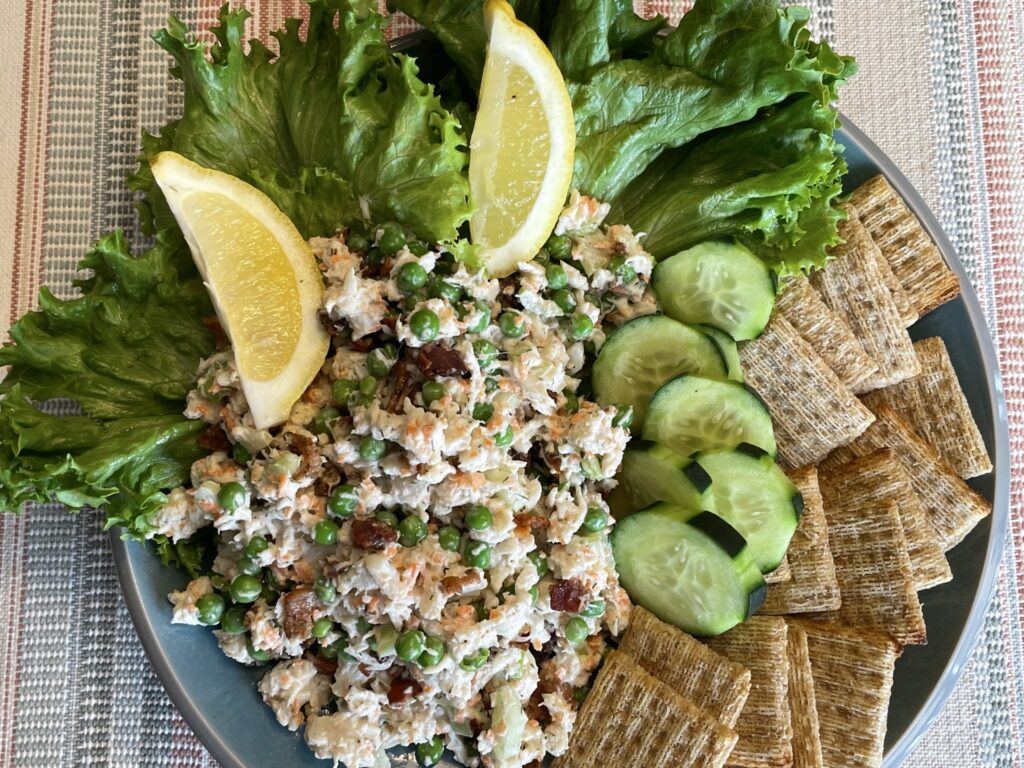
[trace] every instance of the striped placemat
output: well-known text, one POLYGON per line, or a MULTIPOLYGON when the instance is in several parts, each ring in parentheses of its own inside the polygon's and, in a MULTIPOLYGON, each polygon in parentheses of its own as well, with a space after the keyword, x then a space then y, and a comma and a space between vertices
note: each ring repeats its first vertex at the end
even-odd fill
MULTIPOLYGON (((1024 80, 1019 61, 1024 45, 1024 5, 1003 0, 898 0, 885 4, 855 0, 816 0, 812 5, 814 29, 860 60, 861 71, 842 94, 842 108, 905 172, 937 215, 968 268, 999 351, 1012 431, 1012 531, 999 585, 979 645, 948 706, 906 765, 916 768, 1006 768, 1024 765, 1024 655, 1021 614, 1024 597, 1024 228, 1024 80)), ((180 94, 167 73, 168 59, 147 37, 172 11, 192 25, 208 26, 222 0, 21 0, 4 4, 0 30, 0 154, 0 328, 34 306, 36 289, 45 281, 59 296, 69 296, 75 263, 100 233, 119 226, 136 235, 131 198, 121 181, 133 166, 140 129, 158 127, 180 108, 180 94)), ((19 518, 0 515, 0 766, 210 766, 214 763, 171 705, 145 659, 117 587, 108 540, 93 515, 71 516, 58 507, 42 506, 19 518)), ((261 37, 304 4, 299 0, 247 0, 252 35, 261 37)), ((686 5, 674 0, 639 0, 644 11, 678 17, 686 5)), ((409 22, 398 20, 393 30, 408 31, 409 22)))

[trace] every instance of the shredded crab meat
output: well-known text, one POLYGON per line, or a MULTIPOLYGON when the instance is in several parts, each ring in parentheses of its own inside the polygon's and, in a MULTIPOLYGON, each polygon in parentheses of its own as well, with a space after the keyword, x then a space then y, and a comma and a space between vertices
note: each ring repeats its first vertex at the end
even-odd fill
POLYGON ((604 328, 654 307, 649 282, 653 262, 629 227, 603 225, 609 206, 574 192, 555 229, 570 240, 571 259, 559 263, 523 262, 514 276, 498 281, 455 262, 440 246, 417 257, 406 246, 375 269, 341 235, 309 241, 325 279, 324 317, 332 332, 332 348, 320 374, 292 409, 288 422, 270 430, 255 430, 229 348, 201 362, 185 414, 223 432, 231 446, 194 463, 190 485, 172 491, 154 521, 154 531, 178 542, 211 527, 217 544, 212 569, 169 597, 175 622, 200 624, 196 600, 213 593, 224 596, 226 611, 215 634, 226 655, 242 664, 270 664, 258 688, 280 723, 292 730, 302 726, 315 755, 354 768, 378 765, 384 749, 441 738, 468 765, 495 764, 491 752, 506 730, 490 708, 491 693, 510 685, 529 715, 520 746, 521 765, 565 752, 578 705, 571 691, 585 684, 598 664, 607 639, 624 631, 630 604, 617 579, 606 529, 591 533, 582 526, 589 510, 608 511, 602 497, 611 489, 629 434, 615 423, 616 411, 577 395, 581 374, 603 342, 604 328), (583 605, 604 605, 603 613, 587 616, 589 638, 573 647, 564 632, 573 615, 552 606, 552 588, 569 583, 583 605), (418 294, 402 283, 403 266, 417 263, 429 278, 418 294), (432 338, 423 338, 410 316, 424 309, 438 320, 432 338), (595 330, 585 339, 571 339, 568 328, 576 315, 592 320, 595 330), (625 283, 609 264, 619 256, 636 275, 625 283), (561 286, 573 299, 568 311, 553 299, 561 286), (229 500, 222 489, 237 482, 229 500))

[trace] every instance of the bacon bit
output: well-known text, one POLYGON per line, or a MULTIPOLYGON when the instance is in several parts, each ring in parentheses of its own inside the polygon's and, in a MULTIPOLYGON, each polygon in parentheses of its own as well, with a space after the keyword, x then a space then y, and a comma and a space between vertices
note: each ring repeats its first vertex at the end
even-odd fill
POLYGON ((396 363, 393 369, 394 380, 392 384, 392 391, 385 409, 392 413, 398 413, 400 404, 401 405, 408 393, 407 388, 409 380, 409 369, 405 362, 403 354, 396 363))
POLYGON ((384 550, 388 544, 398 541, 398 530, 383 522, 375 519, 359 519, 352 523, 351 531, 354 544, 361 549, 376 550, 384 550))
POLYGON ((340 335, 344 327, 343 325, 331 318, 326 310, 321 309, 318 313, 318 317, 322 326, 329 335, 333 337, 340 335))
POLYGON ((360 352, 369 352, 374 348, 375 344, 374 339, 368 336, 365 336, 359 339, 352 339, 350 342, 350 346, 360 352))
POLYGON ((390 704, 395 705, 399 705, 419 695, 423 689, 419 682, 407 677, 401 676, 393 680, 388 691, 388 699, 390 704))
POLYGON ((463 594, 476 589, 482 589, 486 584, 483 572, 477 568, 473 568, 460 575, 449 575, 442 578, 441 585, 446 595, 450 597, 463 594))
POLYGON ((198 441, 200 447, 211 452, 222 451, 229 451, 231 448, 231 442, 221 428, 217 425, 208 425, 199 436, 198 441))
POLYGON ((417 367, 426 378, 433 378, 438 376, 449 377, 456 376, 460 378, 466 378, 470 376, 470 372, 460 353, 450 348, 434 343, 430 343, 420 348, 416 360, 417 367))
POLYGON ((341 479, 341 472, 331 465, 322 472, 319 475, 313 486, 314 493, 319 497, 325 497, 329 496, 334 487, 340 483, 341 479))
POLYGON ((385 315, 380 321, 380 325, 388 328, 392 330, 396 327, 397 320, 397 316, 393 315, 385 315))
POLYGON ((203 318, 202 323, 213 336, 215 341, 216 349, 221 350, 225 349, 230 345, 230 341, 219 319, 216 315, 211 315, 203 318))
POLYGON ((531 532, 539 530, 544 530, 550 527, 550 519, 541 515, 530 513, 518 513, 514 515, 514 521, 518 531, 527 532, 531 532))
POLYGON ((287 437, 288 446, 291 451, 299 455, 301 460, 299 469, 292 477, 297 480, 307 477, 311 471, 315 470, 319 466, 320 453, 312 438, 300 433, 290 432, 287 437))
POLYGON ((309 649, 303 657, 312 663, 320 673, 333 677, 337 671, 338 667, 338 661, 331 659, 326 659, 309 649))
POLYGON ((309 636, 313 623, 313 615, 323 606, 314 591, 308 585, 294 589, 283 597, 284 614, 283 621, 285 633, 290 639, 304 639, 309 636))
POLYGON ((583 607, 583 600, 586 595, 586 588, 577 579, 563 579, 555 582, 550 589, 549 596, 552 609, 558 611, 574 613, 579 613, 583 607))

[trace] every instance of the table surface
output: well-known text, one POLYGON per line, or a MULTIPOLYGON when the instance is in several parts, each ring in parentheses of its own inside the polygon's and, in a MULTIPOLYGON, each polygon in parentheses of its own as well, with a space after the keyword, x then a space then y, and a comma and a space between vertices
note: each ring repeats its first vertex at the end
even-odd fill
MULTIPOLYGON (((1024 46, 1024 5, 1014 0, 819 0, 811 3, 813 29, 859 60, 862 71, 842 92, 841 109, 889 155, 921 192, 966 263, 999 352, 1011 427, 1011 530, 1000 581, 976 650, 945 710, 906 765, 913 768, 1004 768, 1024 766, 1024 644, 1021 615, 1024 602, 1024 157, 1024 80, 1018 61, 1024 46)), ((34 307, 36 291, 45 282, 59 296, 70 296, 75 264, 96 237, 115 226, 135 233, 132 200, 121 180, 133 169, 140 129, 159 127, 180 109, 180 93, 167 73, 168 59, 147 37, 172 11, 191 25, 208 26, 222 0, 30 0, 6 3, 0 22, 0 107, 8 117, 0 121, 0 262, 0 328, 34 307)), ((41 506, 19 517, 0 516, 0 766, 210 766, 214 763, 170 703, 144 657, 117 586, 108 540, 94 514, 71 515, 57 506, 41 506)), ((254 13, 250 34, 261 37, 303 6, 302 0, 245 0, 254 13)), ((638 0, 638 8, 678 18, 685 5, 678 0, 638 0)), ((394 31, 408 31, 408 22, 397 20, 394 31)))

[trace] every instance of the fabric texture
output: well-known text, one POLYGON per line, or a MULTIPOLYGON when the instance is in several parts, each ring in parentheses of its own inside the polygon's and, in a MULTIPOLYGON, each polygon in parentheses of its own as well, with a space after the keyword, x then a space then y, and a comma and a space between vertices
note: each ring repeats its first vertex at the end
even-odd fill
MULTIPOLYGON (((862 70, 842 94, 841 110, 880 145, 917 187, 944 227, 968 269, 999 353, 1011 427, 1011 531, 999 584, 975 653, 945 709, 906 765, 912 768, 1020 768, 1024 763, 1024 303, 1024 79, 1018 61, 1024 46, 1024 4, 1002 0, 811 0, 813 28, 859 59, 862 70)), ((131 197, 122 181, 134 165, 140 129, 160 127, 181 105, 180 90, 168 74, 168 58, 147 37, 172 12, 193 26, 208 27, 222 0, 27 0, 5 3, 0 26, 0 106, 6 115, 0 130, 0 329, 34 306, 37 288, 45 282, 60 296, 70 295, 74 266, 99 234, 119 226, 137 238, 131 197)), ((94 514, 71 515, 57 506, 38 506, 19 517, 0 515, 0 768, 37 766, 204 767, 216 765, 169 701, 146 660, 118 589, 108 540, 94 514)), ((287 16, 302 13, 302 0, 244 0, 252 13, 249 34, 263 38, 287 16)), ((677 0, 637 0, 641 11, 678 18, 686 4, 677 0)), ((413 28, 401 18, 391 28, 397 35, 413 28)))

